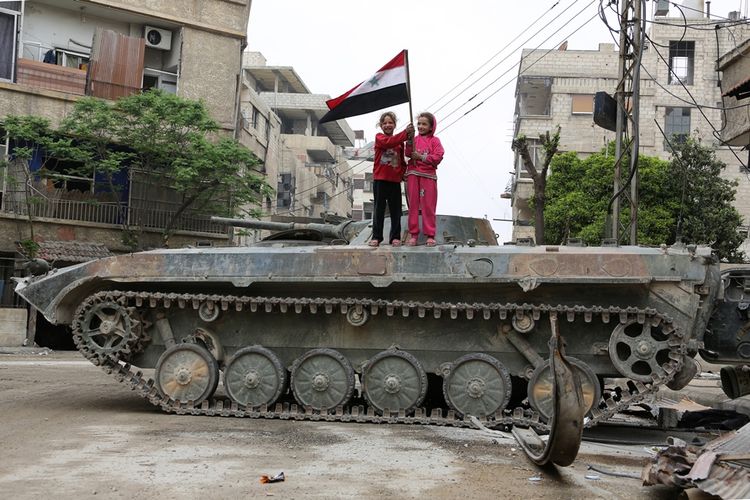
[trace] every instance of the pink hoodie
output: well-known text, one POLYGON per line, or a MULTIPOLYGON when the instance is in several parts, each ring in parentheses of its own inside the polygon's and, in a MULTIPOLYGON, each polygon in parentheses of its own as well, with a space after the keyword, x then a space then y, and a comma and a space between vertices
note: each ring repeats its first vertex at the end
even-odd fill
POLYGON ((437 119, 431 132, 424 136, 417 134, 413 140, 413 145, 407 141, 405 149, 406 156, 410 156, 414 149, 420 153, 428 153, 425 161, 410 159, 407 166, 407 170, 404 176, 415 175, 437 179, 436 173, 437 167, 443 159, 444 153, 444 149, 440 141, 434 134, 437 127, 437 119))

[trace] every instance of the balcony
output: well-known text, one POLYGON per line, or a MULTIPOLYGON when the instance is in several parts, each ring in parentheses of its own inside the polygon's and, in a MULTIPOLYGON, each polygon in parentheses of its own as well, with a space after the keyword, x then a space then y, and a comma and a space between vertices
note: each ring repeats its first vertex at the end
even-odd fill
MULTIPOLYGON (((114 202, 82 201, 43 198, 37 199, 29 206, 24 202, 10 199, 6 199, 0 215, 9 215, 23 217, 31 216, 35 218, 71 221, 118 226, 123 222, 119 207, 114 202)), ((173 211, 153 209, 141 207, 124 207, 129 224, 135 226, 153 230, 161 230, 165 228, 173 215, 173 211)), ((208 216, 200 216, 192 214, 182 214, 173 228, 177 231, 195 232, 216 235, 227 235, 227 226, 211 222, 208 216)))
POLYGON ((334 162, 336 158, 336 147, 327 136, 308 136, 297 134, 282 134, 282 138, 285 146, 293 150, 304 150, 311 161, 315 163, 328 162, 334 162))
POLYGON ((85 95, 86 77, 86 71, 80 69, 62 66, 36 61, 30 59, 18 58, 17 75, 17 83, 35 88, 40 88, 59 91, 79 95, 85 95))

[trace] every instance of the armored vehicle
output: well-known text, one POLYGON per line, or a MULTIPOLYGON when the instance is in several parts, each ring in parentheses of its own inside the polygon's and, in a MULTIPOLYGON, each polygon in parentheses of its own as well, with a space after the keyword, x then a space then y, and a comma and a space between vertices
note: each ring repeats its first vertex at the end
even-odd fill
POLYGON ((84 356, 166 411, 191 414, 320 420, 468 425, 470 415, 491 423, 544 427, 553 412, 548 340, 557 333, 564 339, 567 358, 580 380, 590 427, 666 384, 679 389, 696 373, 692 358, 709 338, 717 358, 734 356, 734 332, 726 332, 727 322, 714 322, 710 335, 703 339, 714 307, 723 300, 725 285, 709 248, 679 245, 656 248, 539 245, 498 245, 488 220, 438 215, 437 246, 370 247, 371 227, 367 222, 342 221, 335 225, 304 225, 228 220, 235 225, 280 231, 256 245, 247 247, 164 249, 105 258, 21 280, 15 290, 52 323, 71 325, 76 345, 84 356), (604 377, 624 379, 619 390, 601 391, 604 377))

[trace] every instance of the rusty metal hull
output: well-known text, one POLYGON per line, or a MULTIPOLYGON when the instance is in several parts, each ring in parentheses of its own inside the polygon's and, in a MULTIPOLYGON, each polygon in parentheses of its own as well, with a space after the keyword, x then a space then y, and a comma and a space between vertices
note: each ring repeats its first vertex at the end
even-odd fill
MULTIPOLYGON (((16 291, 54 323, 71 323, 75 309, 88 296, 100 290, 141 290, 165 293, 191 293, 278 297, 349 297, 429 302, 551 304, 555 305, 653 308, 670 317, 679 327, 699 342, 708 318, 713 265, 708 255, 695 255, 684 250, 631 247, 611 248, 540 246, 473 247, 449 245, 408 248, 353 246, 280 247, 270 250, 262 247, 159 250, 107 258, 61 270, 20 285, 16 291)), ((427 371, 436 371, 441 363, 466 352, 488 352, 502 360, 514 375, 522 376, 530 364, 508 340, 496 332, 497 322, 475 322, 460 317, 447 322, 431 318, 401 318, 396 322, 374 316, 365 326, 353 327, 337 316, 254 315, 249 325, 247 313, 222 314, 209 328, 216 330, 228 355, 246 344, 272 345, 288 365, 306 349, 318 344, 342 350, 357 364, 393 344, 406 350, 418 351, 427 371)), ((589 364, 602 376, 617 376, 606 351, 613 326, 600 321, 580 322, 573 331, 563 331, 569 354, 589 364)), ((186 335, 202 324, 192 310, 170 311, 175 330, 186 335)), ((158 337, 139 354, 138 366, 152 367, 164 348, 158 337)), ((544 353, 549 332, 543 321, 527 338, 538 352, 544 353)))

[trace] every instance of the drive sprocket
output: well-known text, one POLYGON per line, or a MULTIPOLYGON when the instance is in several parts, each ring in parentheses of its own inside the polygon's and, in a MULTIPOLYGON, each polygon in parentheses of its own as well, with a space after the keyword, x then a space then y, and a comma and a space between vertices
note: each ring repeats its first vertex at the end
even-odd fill
POLYGON ((87 351, 101 360, 112 356, 123 357, 129 354, 141 336, 142 323, 136 312, 135 308, 126 306, 126 301, 120 298, 97 294, 88 299, 78 308, 73 325, 74 340, 80 349, 87 351))

